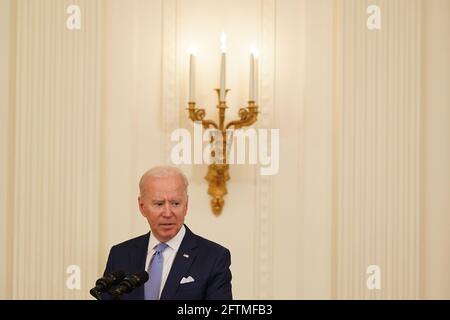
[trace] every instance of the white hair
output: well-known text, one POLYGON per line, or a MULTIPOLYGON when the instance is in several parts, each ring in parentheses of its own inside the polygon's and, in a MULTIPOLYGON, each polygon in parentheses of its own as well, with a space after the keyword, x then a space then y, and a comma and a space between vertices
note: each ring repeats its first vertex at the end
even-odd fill
POLYGON ((144 193, 144 187, 145 181, 149 178, 164 178, 177 176, 181 178, 183 182, 185 191, 187 197, 188 191, 188 185, 189 185, 187 177, 185 175, 179 168, 171 166, 157 166, 150 169, 143 174, 140 180, 139 186, 141 197, 144 193))

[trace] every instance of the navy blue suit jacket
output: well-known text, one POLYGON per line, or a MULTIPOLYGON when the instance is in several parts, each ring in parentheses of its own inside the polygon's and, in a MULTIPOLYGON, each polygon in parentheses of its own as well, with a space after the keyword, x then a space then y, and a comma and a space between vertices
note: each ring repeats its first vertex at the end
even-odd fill
MULTIPOLYGON (((161 295, 161 300, 197 300, 208 299, 227 300, 232 299, 231 281, 232 277, 230 269, 231 259, 229 250, 213 242, 194 234, 186 227, 186 232, 174 260, 161 295), (179 284, 183 277, 191 276, 195 281, 189 283, 179 284)), ((117 270, 122 270, 128 275, 146 269, 146 261, 150 232, 146 234, 119 244, 112 247, 108 259, 104 275, 117 270)), ((127 299, 140 300, 144 299, 144 285, 128 294, 124 294, 120 299, 127 299)))

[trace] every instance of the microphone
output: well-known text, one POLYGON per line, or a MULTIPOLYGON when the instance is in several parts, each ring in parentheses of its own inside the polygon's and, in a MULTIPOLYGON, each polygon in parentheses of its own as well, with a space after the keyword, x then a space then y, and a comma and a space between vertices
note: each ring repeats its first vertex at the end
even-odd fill
POLYGON ((148 281, 149 277, 148 273, 145 271, 140 271, 142 272, 137 272, 133 274, 130 276, 125 277, 121 283, 116 287, 112 290, 109 293, 114 296, 117 297, 123 294, 124 293, 128 293, 135 289, 135 288, 139 287, 148 281))
POLYGON ((114 271, 97 280, 95 284, 95 287, 90 290, 90 294, 98 300, 101 300, 101 296, 100 294, 107 291, 112 287, 118 284, 125 278, 125 273, 121 270, 117 270, 119 271, 114 271))

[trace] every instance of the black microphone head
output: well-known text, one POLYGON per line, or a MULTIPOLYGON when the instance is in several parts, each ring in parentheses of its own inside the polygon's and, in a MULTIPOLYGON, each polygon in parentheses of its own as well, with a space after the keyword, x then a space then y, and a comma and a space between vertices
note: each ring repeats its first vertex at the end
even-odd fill
POLYGON ((125 277, 125 273, 121 270, 117 270, 105 275, 105 276, 101 278, 96 281, 96 288, 102 292, 106 291, 112 286, 119 284, 125 277))
POLYGON ((121 284, 126 284, 124 285, 128 286, 130 291, 142 285, 147 281, 148 281, 149 277, 148 273, 145 271, 141 271, 139 272, 133 273, 132 275, 125 277, 121 284))
POLYGON ((110 274, 112 275, 118 279, 120 279, 120 281, 126 276, 124 271, 122 270, 116 270, 118 271, 114 271, 110 274))
POLYGON ((145 271, 141 271, 139 272, 133 273, 132 275, 125 277, 121 283, 114 289, 112 290, 112 294, 115 295, 120 295, 124 293, 128 293, 135 289, 135 288, 139 287, 148 281, 149 277, 148 273, 145 271))
POLYGON ((107 277, 110 281, 111 279, 112 285, 115 285, 121 282, 125 277, 126 276, 124 271, 120 270, 116 270, 118 271, 114 271, 104 277, 107 277))
POLYGON ((96 299, 100 299, 101 297, 101 293, 108 291, 110 288, 120 283, 125 277, 125 273, 121 270, 117 270, 105 275, 101 278, 96 281, 95 286, 95 287, 90 290, 90 294, 96 298, 96 299))
POLYGON ((138 284, 135 286, 137 287, 142 285, 148 281, 149 277, 148 273, 145 271, 139 271, 141 272, 137 272, 132 275, 133 276, 138 279, 138 284))

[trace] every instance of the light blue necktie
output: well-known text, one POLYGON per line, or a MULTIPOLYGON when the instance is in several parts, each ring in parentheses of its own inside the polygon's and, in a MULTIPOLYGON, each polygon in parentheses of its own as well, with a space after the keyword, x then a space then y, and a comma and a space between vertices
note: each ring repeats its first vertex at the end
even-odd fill
POLYGON ((149 275, 149 280, 145 284, 145 300, 158 300, 160 291, 163 266, 164 259, 162 254, 164 250, 169 246, 164 243, 160 243, 154 248, 155 252, 150 261, 147 271, 149 275))

